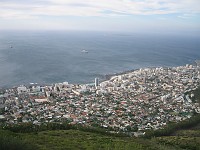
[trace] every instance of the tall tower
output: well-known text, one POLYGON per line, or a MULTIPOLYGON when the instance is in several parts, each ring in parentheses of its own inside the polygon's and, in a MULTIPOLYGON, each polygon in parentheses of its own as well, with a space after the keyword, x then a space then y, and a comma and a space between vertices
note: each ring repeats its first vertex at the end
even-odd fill
POLYGON ((97 78, 95 78, 95 87, 99 86, 99 79, 97 78))

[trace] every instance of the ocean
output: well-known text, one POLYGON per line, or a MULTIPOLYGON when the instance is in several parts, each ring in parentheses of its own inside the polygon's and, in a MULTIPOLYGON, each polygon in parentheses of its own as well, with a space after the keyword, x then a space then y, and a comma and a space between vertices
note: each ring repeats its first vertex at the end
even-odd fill
POLYGON ((178 66, 193 63, 195 60, 200 59, 200 37, 196 36, 150 34, 128 33, 91 32, 75 31, 0 31, 0 88, 6 88, 19 85, 33 83, 46 84, 57 83, 66 81, 70 83, 76 83, 78 84, 94 82, 94 78, 97 77, 103 79, 106 74, 112 74, 134 69, 160 66, 167 67, 178 66), (88 53, 83 53, 82 50, 88 51, 88 53))

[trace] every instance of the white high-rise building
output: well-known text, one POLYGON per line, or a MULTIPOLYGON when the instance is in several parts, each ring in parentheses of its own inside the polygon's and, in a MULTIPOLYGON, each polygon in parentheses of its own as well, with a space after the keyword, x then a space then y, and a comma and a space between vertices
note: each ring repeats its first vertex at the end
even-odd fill
POLYGON ((99 79, 97 78, 95 78, 95 87, 99 86, 99 79))

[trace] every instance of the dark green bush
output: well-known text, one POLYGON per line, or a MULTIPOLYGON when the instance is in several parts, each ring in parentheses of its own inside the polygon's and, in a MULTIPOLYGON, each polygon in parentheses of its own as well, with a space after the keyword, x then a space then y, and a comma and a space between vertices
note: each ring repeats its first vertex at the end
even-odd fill
POLYGON ((2 132, 1 130, 0 135, 0 150, 33 150, 38 149, 37 146, 34 145, 27 142, 23 139, 22 139, 18 136, 16 136, 12 135, 12 132, 2 132))

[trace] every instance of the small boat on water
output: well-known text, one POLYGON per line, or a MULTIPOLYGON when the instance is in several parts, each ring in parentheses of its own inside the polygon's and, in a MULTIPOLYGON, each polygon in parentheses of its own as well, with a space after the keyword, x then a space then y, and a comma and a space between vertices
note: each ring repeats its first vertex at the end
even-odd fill
POLYGON ((88 53, 88 51, 84 49, 80 52, 84 53, 88 53))

